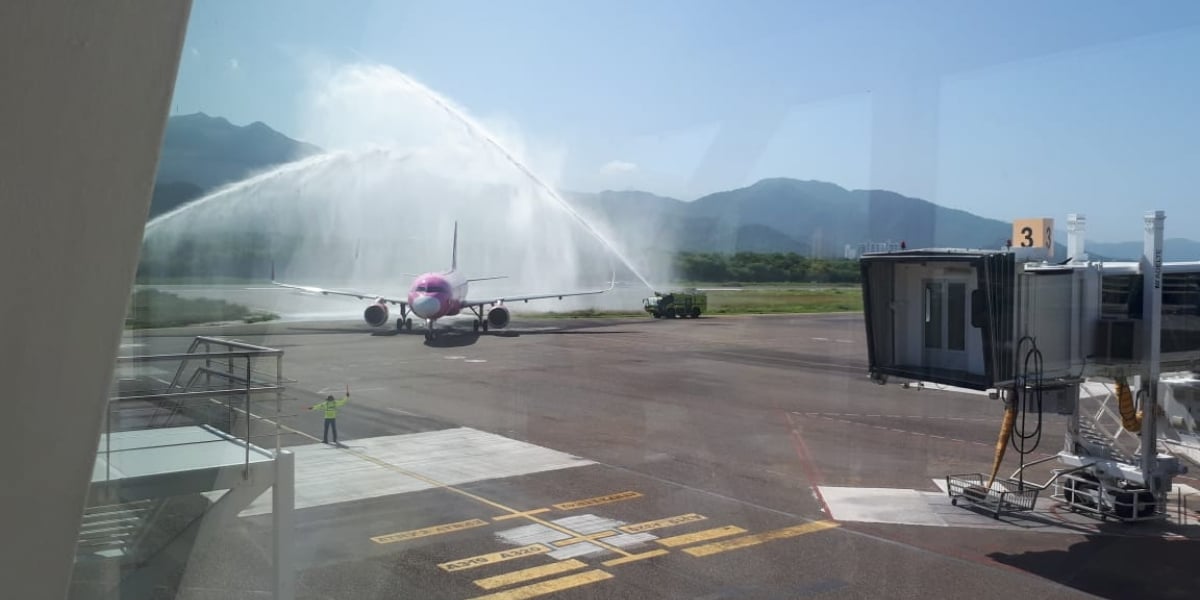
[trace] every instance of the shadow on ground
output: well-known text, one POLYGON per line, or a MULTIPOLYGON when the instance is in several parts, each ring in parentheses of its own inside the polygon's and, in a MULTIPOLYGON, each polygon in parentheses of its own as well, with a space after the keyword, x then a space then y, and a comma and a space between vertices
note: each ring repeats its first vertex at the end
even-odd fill
POLYGON ((1064 550, 1049 550, 1018 553, 994 553, 987 555, 995 561, 1084 592, 1105 598, 1122 599, 1126 598, 1171 600, 1196 598, 1200 585, 1200 541, 1126 536, 1129 527, 1142 527, 1151 525, 1131 525, 1107 524, 1101 526, 1101 534, 1090 536, 1064 550))

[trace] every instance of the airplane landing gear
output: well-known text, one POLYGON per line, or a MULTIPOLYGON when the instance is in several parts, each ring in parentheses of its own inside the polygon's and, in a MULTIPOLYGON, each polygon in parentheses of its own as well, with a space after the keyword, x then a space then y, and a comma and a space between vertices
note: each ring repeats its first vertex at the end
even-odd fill
POLYGON ((489 324, 484 314, 484 306, 479 306, 477 307, 472 307, 471 309, 476 318, 473 324, 473 331, 478 333, 481 329, 485 334, 489 329, 489 324))

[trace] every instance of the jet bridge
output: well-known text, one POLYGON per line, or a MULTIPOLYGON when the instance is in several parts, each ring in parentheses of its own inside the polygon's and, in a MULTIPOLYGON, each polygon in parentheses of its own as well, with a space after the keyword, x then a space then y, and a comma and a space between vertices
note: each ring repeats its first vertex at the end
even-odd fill
POLYGON ((196 337, 186 353, 121 357, 117 361, 113 393, 109 400, 104 431, 100 438, 77 550, 71 597, 147 597, 185 580, 194 548, 203 548, 248 505, 267 490, 272 489, 273 598, 293 598, 293 566, 289 552, 294 502, 294 456, 279 446, 280 412, 284 387, 281 350, 213 337, 196 337))
MULTIPOLYGON (((1177 456, 1200 456, 1200 435, 1196 435, 1196 418, 1200 413, 1200 388, 1192 374, 1200 363, 1200 262, 1162 263, 1163 212, 1146 214, 1144 254, 1139 262, 1090 261, 1083 251, 1084 217, 1069 215, 1068 259, 1051 262, 1050 219, 1035 220, 1045 231, 1043 247, 989 250, 931 249, 866 254, 860 259, 870 377, 882 385, 889 377, 989 391, 990 397, 1005 399, 1006 414, 991 479, 981 493, 992 487, 1004 448, 1010 443, 1023 455, 1033 450, 1024 443, 1034 438, 1034 432, 1012 432, 1016 413, 1037 414, 1037 440, 1043 410, 1072 415, 1054 479, 1056 497, 1085 512, 1125 520, 1160 518, 1173 476, 1187 471, 1177 456), (1101 425, 1105 413, 1116 416, 1117 428, 1101 425)), ((1031 231, 1025 220, 1014 227, 1014 239, 1031 231)))

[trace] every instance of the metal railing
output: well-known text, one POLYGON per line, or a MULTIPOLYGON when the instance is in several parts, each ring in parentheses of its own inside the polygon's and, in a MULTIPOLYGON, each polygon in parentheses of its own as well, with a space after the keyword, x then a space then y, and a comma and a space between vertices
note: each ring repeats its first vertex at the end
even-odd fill
POLYGON ((112 434, 121 431, 152 429, 186 424, 207 426, 226 434, 226 439, 185 443, 200 444, 237 442, 244 446, 243 477, 248 477, 252 443, 255 439, 273 438, 275 453, 280 450, 282 408, 285 385, 282 368, 283 350, 215 337, 199 336, 194 338, 186 352, 119 357, 116 362, 116 369, 133 366, 136 377, 114 381, 114 390, 108 401, 105 423, 105 442, 106 480, 112 477, 112 457, 123 450, 112 448, 112 434), (264 397, 275 400, 273 414, 266 417, 256 414, 251 403, 264 397), (273 432, 265 435, 255 435, 255 422, 274 424, 273 432), (137 370, 168 372, 174 368, 170 381, 137 370), (238 427, 239 412, 245 427, 238 427))

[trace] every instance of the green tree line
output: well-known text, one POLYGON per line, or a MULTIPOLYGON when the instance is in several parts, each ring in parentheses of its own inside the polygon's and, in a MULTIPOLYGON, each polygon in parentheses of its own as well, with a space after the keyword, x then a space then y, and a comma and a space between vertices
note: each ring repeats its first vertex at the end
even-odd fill
POLYGON ((859 261, 847 259, 825 259, 805 257, 793 252, 783 253, 740 252, 732 254, 693 252, 684 252, 676 255, 674 265, 677 278, 689 281, 753 283, 782 282, 855 283, 860 281, 859 261))
MULTIPOLYGON (((284 266, 298 242, 294 240, 277 240, 273 244, 259 236, 249 233, 231 233, 220 236, 168 244, 144 244, 138 271, 138 280, 145 282, 192 278, 262 279, 267 276, 273 259, 284 266)), ((791 252, 740 252, 732 254, 708 252, 681 252, 674 255, 674 273, 678 279, 688 281, 739 283, 802 282, 823 283, 858 283, 861 277, 857 260, 810 258, 791 252)))

